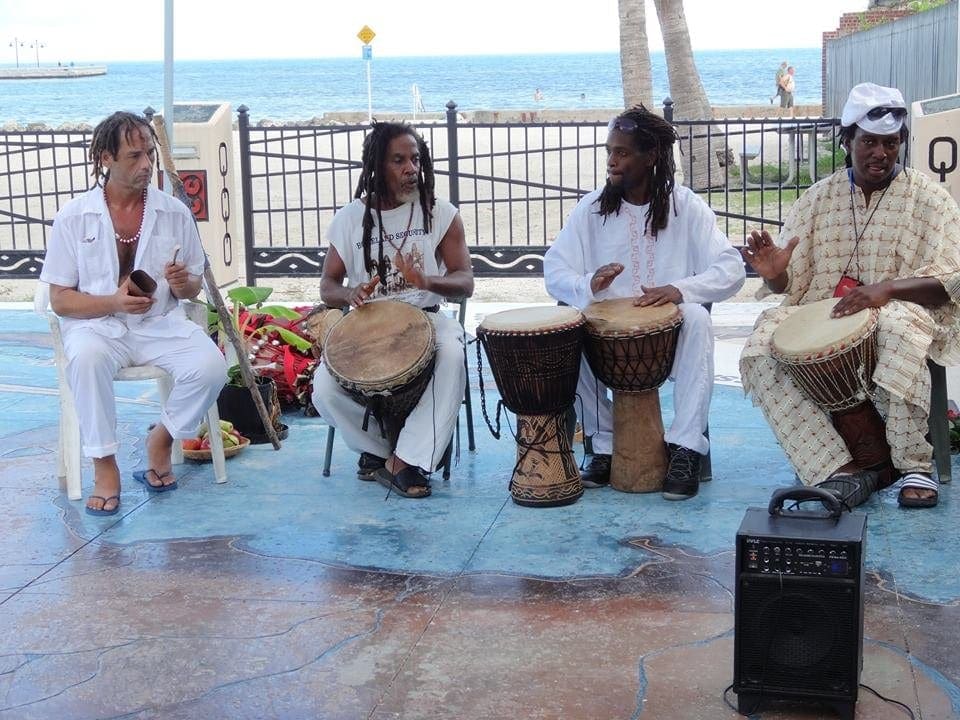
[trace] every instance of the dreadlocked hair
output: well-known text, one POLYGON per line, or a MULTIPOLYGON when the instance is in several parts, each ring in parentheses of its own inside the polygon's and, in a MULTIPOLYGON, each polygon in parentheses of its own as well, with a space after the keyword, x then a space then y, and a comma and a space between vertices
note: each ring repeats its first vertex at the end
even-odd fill
POLYGON ((131 138, 141 128, 146 130, 157 146, 159 142, 152 126, 146 118, 132 113, 119 111, 112 114, 98 124, 93 132, 89 153, 89 158, 93 165, 93 170, 91 174, 98 186, 109 177, 102 167, 102 156, 105 151, 115 158, 120 150, 122 138, 132 143, 131 138))
MULTIPOLYGON (((674 186, 675 165, 673 155, 673 144, 679 139, 673 125, 641 104, 634 107, 617 116, 613 122, 625 121, 635 123, 636 128, 628 133, 633 137, 635 146, 640 151, 655 150, 655 163, 652 169, 649 186, 650 201, 645 220, 645 226, 655 238, 659 230, 667 227, 671 196, 674 186)), ((623 200, 623 190, 621 186, 614 186, 608 181, 601 193, 599 200, 599 214, 605 217, 611 214, 618 214, 623 200)))
POLYGON ((384 253, 384 236, 381 202, 389 193, 386 178, 385 166, 390 141, 407 134, 416 140, 420 157, 418 176, 419 199, 424 221, 424 233, 430 233, 435 203, 435 179, 432 161, 426 142, 412 126, 406 123, 375 122, 364 140, 362 154, 362 169, 353 198, 366 198, 365 208, 362 225, 363 231, 362 242, 365 268, 369 272, 375 272, 385 279, 387 272, 384 253), (373 214, 375 210, 379 232, 378 257, 375 263, 372 258, 372 232, 374 224, 373 214))

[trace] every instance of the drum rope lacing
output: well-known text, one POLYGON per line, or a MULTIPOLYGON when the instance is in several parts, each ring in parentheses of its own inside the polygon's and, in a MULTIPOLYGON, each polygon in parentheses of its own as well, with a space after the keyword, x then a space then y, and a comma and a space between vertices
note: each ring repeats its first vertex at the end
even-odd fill
POLYGON ((872 378, 867 376, 868 369, 875 367, 876 347, 875 338, 869 334, 856 343, 849 345, 846 352, 833 353, 821 358, 803 363, 792 362, 779 358, 785 364, 796 382, 811 399, 826 411, 837 412, 850 409, 869 399, 873 385, 872 378), (839 372, 825 372, 821 369, 827 362, 840 364, 839 372))
MULTIPOLYGON (((566 411, 547 414, 556 430, 552 433, 545 435, 542 431, 530 440, 523 440, 511 425, 507 414, 503 413, 504 421, 518 447, 523 448, 523 452, 518 454, 508 486, 512 492, 514 482, 513 477, 517 472, 529 452, 535 449, 543 454, 563 455, 567 452, 572 452, 572 448, 565 450, 559 439, 564 425, 564 418, 566 411), (542 446, 557 440, 558 450, 547 450, 542 446)), ((494 428, 487 411, 483 378, 481 343, 477 341, 476 346, 478 370, 478 380, 481 402, 481 411, 487 425, 495 439, 499 440, 501 436, 501 413, 504 408, 503 399, 498 400, 496 410, 496 430, 494 428)))

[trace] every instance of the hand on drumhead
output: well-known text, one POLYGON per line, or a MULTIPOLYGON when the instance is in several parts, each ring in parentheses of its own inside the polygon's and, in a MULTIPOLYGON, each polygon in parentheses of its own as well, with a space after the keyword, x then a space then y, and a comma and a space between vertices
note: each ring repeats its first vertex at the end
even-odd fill
POLYGON ((379 275, 375 275, 371 280, 366 283, 362 283, 351 289, 349 297, 349 304, 353 307, 359 307, 364 304, 367 299, 371 296, 380 279, 379 275))
POLYGON ((613 280, 624 270, 624 265, 617 263, 610 263, 597 269, 591 279, 591 292, 595 294, 609 287, 613 280))
POLYGON ((747 240, 747 246, 741 248, 741 254, 744 260, 763 278, 767 280, 774 280, 783 274, 786 270, 793 252, 799 242, 799 237, 793 237, 784 248, 777 247, 767 230, 759 231, 753 230, 747 240))
POLYGON ((678 305, 683 302, 682 294, 676 286, 668 285, 658 287, 652 287, 640 286, 644 294, 634 299, 634 305, 643 307, 650 306, 660 306, 670 302, 678 305))
POLYGON ((868 308, 881 308, 891 300, 891 294, 888 284, 883 282, 870 285, 853 287, 840 299, 831 312, 831 317, 836 318, 851 315, 868 308))
POLYGON ((426 277, 416 264, 412 253, 407 255, 397 252, 393 259, 394 266, 402 275, 408 284, 419 289, 427 289, 426 277))

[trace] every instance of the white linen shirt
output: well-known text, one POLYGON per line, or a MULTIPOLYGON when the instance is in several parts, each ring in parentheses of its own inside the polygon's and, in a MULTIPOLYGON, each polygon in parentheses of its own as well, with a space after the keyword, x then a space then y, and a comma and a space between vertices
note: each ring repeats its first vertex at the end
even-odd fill
MULTIPOLYGON (((145 315, 118 313, 92 319, 60 318, 64 334, 84 328, 107 337, 120 337, 132 330, 149 337, 188 337, 198 326, 187 319, 179 300, 174 297, 164 276, 164 268, 173 258, 176 246, 181 246, 176 262, 185 264, 191 275, 202 275, 205 261, 204 251, 192 215, 183 203, 155 188, 149 186, 144 211, 143 223, 133 268, 144 270, 157 282, 153 305, 145 315)), ((119 262, 113 226, 101 187, 95 187, 66 204, 58 213, 54 221, 40 278, 44 282, 77 290, 88 295, 112 295, 117 291, 119 279, 119 262)))
POLYGON ((645 238, 642 230, 649 205, 633 205, 623 201, 619 214, 599 215, 599 188, 582 198, 544 257, 544 274, 547 291, 554 298, 582 310, 593 301, 643 295, 639 284, 658 287, 671 284, 681 292, 684 303, 718 302, 735 294, 745 282, 745 270, 740 254, 718 228, 715 215, 706 203, 686 187, 677 185, 672 194, 667 227, 659 231, 655 243, 645 238), (624 269, 607 288, 594 295, 590 286, 593 275, 597 269, 609 263, 623 263, 624 269), (630 262, 639 257, 640 263, 630 262))

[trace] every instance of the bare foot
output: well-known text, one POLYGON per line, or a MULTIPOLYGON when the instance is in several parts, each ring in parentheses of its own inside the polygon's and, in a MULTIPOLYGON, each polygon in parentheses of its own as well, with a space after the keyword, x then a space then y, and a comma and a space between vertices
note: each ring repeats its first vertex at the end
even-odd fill
POLYGON ((906 499, 913 499, 924 500, 933 498, 937 496, 936 492, 930 489, 913 487, 904 487, 901 491, 902 496, 906 499))
POLYGON ((171 455, 173 444, 173 438, 162 423, 158 422, 150 432, 146 438, 147 461, 147 467, 156 473, 148 473, 147 480, 153 487, 169 486, 177 481, 171 472, 172 468, 171 455))
POLYGON ((114 455, 103 458, 93 458, 95 482, 93 492, 87 500, 86 505, 89 509, 111 511, 119 505, 119 497, 121 486, 120 474, 114 455))

